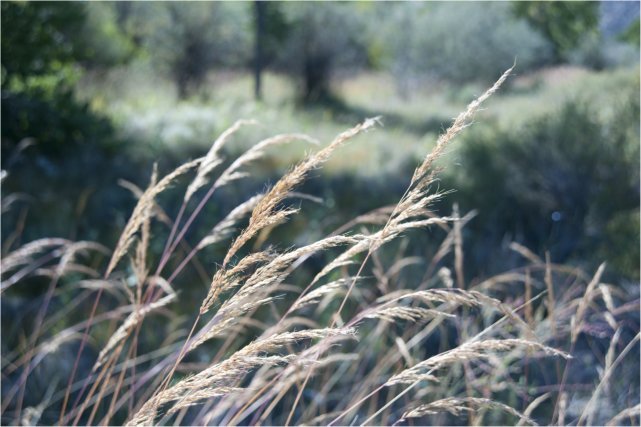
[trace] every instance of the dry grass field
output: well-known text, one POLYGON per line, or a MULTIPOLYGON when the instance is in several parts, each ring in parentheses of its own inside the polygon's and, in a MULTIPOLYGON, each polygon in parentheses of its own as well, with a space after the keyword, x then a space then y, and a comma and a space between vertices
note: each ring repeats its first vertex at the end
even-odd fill
MULTIPOLYGON (((275 134, 251 146, 225 150, 236 133, 257 126, 251 119, 238 121, 221 133, 206 153, 168 172, 154 168, 145 189, 127 181, 121 184, 138 199, 112 249, 96 242, 49 238, 37 239, 12 250, 2 257, 2 293, 29 282, 45 288, 30 317, 3 340, 12 342, 11 352, 3 354, 2 424, 127 425, 305 425, 548 424, 552 425, 635 424, 639 423, 639 284, 607 281, 608 263, 587 271, 576 265, 558 264, 515 242, 508 247, 520 261, 515 268, 484 277, 467 277, 464 264, 468 249, 463 237, 476 211, 463 212, 455 203, 444 216, 436 207, 453 188, 444 188, 439 178, 450 165, 442 158, 471 123, 519 107, 518 96, 491 111, 478 111, 511 78, 509 69, 494 85, 456 113, 447 108, 442 114, 456 117, 421 156, 394 203, 365 212, 332 229, 305 230, 300 236, 279 233, 308 212, 321 209, 317 195, 303 193, 303 183, 333 159, 350 165, 358 155, 350 147, 375 139, 394 135, 375 115, 331 136, 281 133, 287 122, 274 125, 275 134), (261 192, 242 195, 244 201, 214 217, 208 207, 217 205, 218 195, 255 176, 254 167, 278 147, 304 143, 306 155, 273 182, 263 184, 261 192), (178 211, 163 205, 165 193, 181 193, 178 211), (191 230, 196 222, 210 231, 197 236, 191 230)), ((273 122, 258 113, 256 118, 267 128, 273 122)), ((354 188, 351 198, 368 197, 354 188)), ((372 111, 385 114, 384 107, 372 105, 372 111)), ((564 80, 563 74, 543 77, 564 80)))

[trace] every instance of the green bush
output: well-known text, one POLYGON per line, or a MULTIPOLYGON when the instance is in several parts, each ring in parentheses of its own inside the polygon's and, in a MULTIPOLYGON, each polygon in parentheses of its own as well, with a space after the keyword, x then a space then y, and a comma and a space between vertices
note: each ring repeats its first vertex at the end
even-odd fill
POLYGON ((324 101, 331 97, 330 90, 330 80, 339 71, 362 66, 367 63, 367 54, 365 34, 365 16, 361 13, 357 13, 359 5, 346 3, 330 3, 316 4, 295 3, 282 8, 283 15, 287 28, 288 37, 284 41, 275 61, 274 66, 297 79, 303 101, 324 101))
POLYGON ((513 3, 512 8, 515 15, 522 17, 526 20, 553 44, 556 60, 564 59, 566 54, 581 43, 586 36, 598 33, 599 14, 598 9, 600 5, 596 2, 583 1, 567 2, 546 2, 522 1, 513 3))
POLYGON ((176 85, 181 99, 189 96, 205 82, 208 73, 216 66, 237 67, 245 65, 251 55, 249 30, 251 25, 249 10, 245 5, 219 2, 197 2, 189 3, 163 2, 135 2, 123 13, 121 26, 129 31, 132 38, 137 41, 142 51, 160 71, 172 79, 176 85))
POLYGON ((92 112, 87 104, 76 100, 71 90, 57 90, 51 96, 42 90, 31 90, 20 92, 3 92, 2 103, 2 145, 3 157, 9 155, 24 138, 32 138, 37 144, 38 150, 44 154, 57 156, 76 149, 81 145, 98 145, 111 148, 115 148, 119 143, 115 136, 113 127, 109 120, 99 116, 92 112))
MULTIPOLYGON (((82 72, 80 64, 98 61, 90 48, 91 42, 80 34, 87 31, 87 25, 98 20, 87 21, 87 9, 83 3, 32 3, 2 2, 2 151, 4 156, 9 155, 22 140, 29 138, 35 140, 40 150, 47 155, 57 154, 78 148, 79 144, 113 146, 115 141, 113 128, 108 120, 93 113, 87 104, 76 99, 73 89, 82 72)), ((105 41, 104 37, 96 36, 93 41, 105 41)))
MULTIPOLYGON (((549 249, 554 260, 562 262, 581 259, 596 262, 604 256, 619 268, 619 272, 629 277, 639 278, 638 262, 639 256, 639 234, 629 232, 638 227, 639 185, 639 98, 633 96, 628 103, 622 104, 609 120, 598 120, 593 106, 580 102, 569 102, 557 112, 531 121, 520 129, 500 131, 487 128, 479 129, 462 144, 460 166, 456 172, 455 183, 446 187, 460 189, 454 196, 465 209, 478 208, 480 217, 470 224, 470 236, 486 247, 497 247, 502 240, 516 240, 542 253, 549 249), (614 229, 627 232, 613 234, 614 229)), ((496 254, 479 252, 477 262, 481 265, 497 265, 496 254)))
POLYGON ((477 81, 486 82, 492 81, 516 60, 521 73, 549 62, 552 52, 550 44, 523 20, 515 19, 511 14, 510 5, 503 3, 483 3, 467 4, 445 3, 401 4, 391 7, 384 5, 386 10, 381 19, 372 29, 374 38, 379 39, 385 50, 385 62, 395 75, 400 84, 407 84, 408 80, 432 77, 459 82, 477 81))

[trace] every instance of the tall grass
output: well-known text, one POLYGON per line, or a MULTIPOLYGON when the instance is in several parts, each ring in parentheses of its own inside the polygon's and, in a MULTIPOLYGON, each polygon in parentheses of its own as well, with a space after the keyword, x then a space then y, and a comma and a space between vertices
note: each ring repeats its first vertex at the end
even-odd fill
POLYGON ((85 425, 215 424, 326 425, 430 423, 511 424, 635 423, 639 416, 638 396, 614 378, 615 371, 639 366, 630 356, 638 355, 638 324, 628 322, 628 313, 638 311, 638 301, 627 301, 632 293, 603 281, 605 264, 593 274, 553 263, 517 244, 511 247, 527 261, 524 266, 494 277, 467 279, 464 274, 463 230, 475 213, 438 215, 432 206, 442 196, 434 163, 471 121, 478 108, 508 79, 511 69, 457 117, 416 169, 398 203, 363 214, 318 240, 282 249, 269 244, 271 231, 299 213, 299 200, 311 197, 297 192, 297 187, 343 145, 377 129, 379 118, 369 119, 348 130, 292 168, 261 194, 252 195, 217 222, 202 217, 206 204, 215 202, 216 191, 251 176, 251 163, 266 155, 269 146, 297 141, 316 142, 306 135, 286 134, 263 140, 231 162, 225 162, 223 146, 248 121, 240 121, 222 134, 206 154, 159 178, 155 167, 146 190, 127 185, 139 199, 113 251, 95 243, 52 238, 31 242, 4 255, 2 261, 2 291, 5 295, 23 283, 44 280, 46 289, 32 320, 24 320, 2 353, 2 423, 85 425), (425 259, 405 255, 407 240, 434 227, 446 234, 437 252, 425 259), (187 188, 176 216, 162 208, 159 196, 171 187, 187 188), (189 299, 182 273, 191 267, 203 277, 199 301, 189 299), (195 219, 207 220, 211 229, 191 244, 195 219), (585 349, 597 329, 607 351, 585 349), (577 382, 576 369, 598 372, 584 383, 577 382), (221 259, 209 259, 208 247, 223 247, 221 259), (174 309, 180 300, 192 309, 186 314, 174 309), (405 273, 419 264, 422 277, 405 273), (302 275, 301 270, 311 259, 318 262, 302 275), (206 253, 205 266, 197 258, 206 253))

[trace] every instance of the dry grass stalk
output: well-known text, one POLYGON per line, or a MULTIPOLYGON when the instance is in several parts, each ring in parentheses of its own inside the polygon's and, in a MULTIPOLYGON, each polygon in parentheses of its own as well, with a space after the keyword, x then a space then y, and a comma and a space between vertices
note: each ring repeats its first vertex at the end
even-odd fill
POLYGON ((552 280, 552 269, 551 265, 549 252, 546 252, 545 257, 545 273, 544 280, 546 285, 547 293, 547 301, 548 315, 547 319, 551 329, 551 336, 554 338, 557 334, 557 326, 555 316, 555 297, 554 288, 552 280))
POLYGON ((236 265, 231 268, 226 270, 221 268, 215 273, 207 295, 203 301, 199 310, 200 314, 205 314, 218 299, 220 294, 241 286, 243 280, 251 274, 250 269, 273 260, 278 255, 269 251, 263 251, 251 254, 240 260, 236 265))
MULTIPOLYGON (((449 252, 454 244, 454 230, 448 230, 448 234, 439 247, 439 248, 432 258, 430 262, 430 270, 432 270, 449 252)), ((479 213, 475 210, 471 210, 457 221, 462 229, 471 219, 472 219, 479 213)))
POLYGON ((456 202, 453 207, 453 230, 455 254, 455 269, 458 289, 465 289, 465 283, 463 267, 463 253, 462 224, 460 220, 459 208, 456 202))
POLYGON ((482 306, 494 309, 502 313, 523 329, 530 339, 537 341, 536 334, 531 329, 528 324, 521 319, 512 309, 497 299, 489 297, 482 293, 474 290, 468 291, 448 287, 443 289, 433 289, 422 291, 399 291, 379 298, 379 301, 393 301, 405 298, 410 298, 427 302, 450 303, 460 305, 478 307, 482 306))
MULTIPOLYGON (((289 364, 283 368, 275 382, 271 388, 269 395, 274 397, 259 419, 260 423, 264 423, 267 418, 273 411, 284 395, 292 388, 304 380, 307 374, 306 368, 311 365, 317 370, 336 364, 345 363, 352 363, 360 359, 358 354, 333 354, 317 359, 315 356, 316 346, 312 346, 311 348, 302 353, 297 361, 289 364)), ((256 388, 261 385, 260 382, 265 383, 265 381, 258 377, 259 382, 256 388)), ((328 339, 346 338, 345 337, 331 337, 328 339)), ((323 395, 323 391, 319 391, 323 395)))
POLYGON ((229 383, 244 375, 251 370, 264 365, 278 365, 288 363, 296 358, 296 354, 288 354, 284 356, 266 356, 265 353, 271 353, 286 345, 290 345, 305 339, 316 339, 333 336, 355 336, 355 331, 351 329, 326 329, 307 330, 281 333, 249 344, 222 362, 215 364, 195 375, 187 378, 160 393, 150 400, 133 416, 127 425, 148 425, 153 424, 158 408, 162 405, 171 401, 179 400, 171 409, 171 413, 194 404, 202 399, 225 394, 236 388, 229 388, 229 383))
POLYGON ((432 289, 421 291, 413 291, 403 290, 380 297, 377 301, 385 301, 392 302, 404 299, 412 299, 430 303, 434 302, 439 303, 450 303, 455 305, 474 306, 480 306, 485 303, 494 306, 501 303, 497 300, 486 296, 476 291, 467 291, 459 289, 447 288, 443 289, 432 289))
POLYGON ((46 390, 45 395, 42 401, 36 406, 31 406, 26 408, 22 417, 19 425, 28 426, 34 426, 39 424, 42 415, 47 408, 50 404, 54 394, 56 382, 52 381, 46 390))
MULTIPOLYGON (((167 214, 163 208, 154 200, 152 209, 153 213, 153 217, 155 217, 161 222, 171 227, 172 221, 167 214)), ((138 199, 145 193, 138 186, 124 179, 118 180, 118 185, 128 190, 138 199)))
POLYGON ((542 264, 543 260, 530 250, 526 247, 516 242, 512 242, 509 246, 510 249, 518 253, 522 256, 527 259, 534 264, 542 264))
MULTIPOLYGON (((543 402, 548 399, 551 395, 551 393, 546 393, 544 394, 539 396, 532 401, 523 412, 523 415, 529 418, 530 418, 533 411, 543 402)), ((517 426, 520 426, 524 424, 524 420, 522 418, 517 424, 517 426)))
MULTIPOLYGON (((641 420, 641 403, 634 406, 627 408, 620 412, 616 415, 610 420, 605 424, 608 426, 616 426, 620 424, 625 418, 641 420)), ((635 425, 632 421, 630 425, 635 425)))
POLYGON ((95 372, 104 363, 107 358, 107 355, 122 341, 127 338, 135 326, 149 313, 154 310, 165 306, 174 300, 177 295, 172 293, 153 303, 145 305, 141 307, 136 307, 119 328, 112 335, 105 346, 101 351, 96 361, 92 370, 95 372))
POLYGON ((426 369, 429 376, 433 372, 453 363, 479 359, 487 359, 492 353, 512 351, 518 348, 529 350, 541 351, 547 355, 559 356, 565 358, 571 358, 569 354, 541 344, 537 342, 520 339, 505 339, 501 340, 487 340, 475 342, 469 342, 453 349, 436 355, 409 368, 395 375, 386 382, 386 385, 403 384, 411 384, 423 378, 426 369))
POLYGON ((449 217, 435 218, 405 222, 400 222, 404 217, 396 221, 392 225, 380 230, 369 236, 364 236, 362 240, 358 242, 325 266, 312 280, 312 285, 337 268, 352 264, 352 258, 361 253, 372 251, 386 243, 392 241, 402 233, 411 229, 418 228, 427 227, 434 224, 442 224, 452 220, 449 217))
MULTIPOLYGON (((353 353, 342 353, 330 354, 317 360, 311 357, 317 349, 317 345, 313 345, 297 355, 299 357, 280 369, 262 368, 257 371, 249 387, 251 389, 257 389, 268 384, 271 389, 269 394, 273 395, 279 392, 286 391, 297 383, 304 379, 306 373, 304 369, 301 369, 313 364, 316 369, 331 366, 329 365, 346 362, 353 362, 359 359, 360 355, 353 353)), ((352 339, 352 335, 336 335, 327 338, 337 341, 341 340, 352 339)))
POLYGON ((571 343, 574 344, 583 327, 583 322, 588 306, 593 299, 594 291, 599 283, 605 267, 605 263, 602 263, 597 270, 594 276, 586 288, 583 298, 581 299, 575 315, 571 318, 571 343))
POLYGON ((599 397, 602 389, 607 385, 610 378, 617 366, 622 362, 624 358, 635 346, 641 337, 641 333, 637 333, 635 337, 630 341, 613 362, 609 362, 609 364, 601 376, 599 383, 590 398, 578 420, 577 425, 583 425, 585 420, 590 417, 595 408, 595 404, 599 397))
POLYGON ((398 320, 405 320, 415 322, 428 318, 441 316, 444 317, 454 318, 456 316, 442 311, 422 308, 415 308, 395 306, 393 307, 383 307, 375 308, 359 317, 365 318, 380 319, 393 323, 398 320))
POLYGON ((289 268, 297 259, 303 256, 312 254, 319 251, 346 244, 354 244, 362 240, 363 236, 344 236, 340 235, 326 238, 308 245, 280 255, 274 255, 264 252, 249 255, 241 260, 235 267, 228 269, 221 268, 214 276, 208 295, 201 306, 200 313, 205 314, 221 293, 242 285, 237 276, 251 266, 268 261, 265 265, 258 267, 254 273, 247 279, 240 292, 225 303, 221 310, 225 307, 232 305, 242 298, 249 296, 264 295, 265 291, 269 291, 273 286, 279 284, 290 273, 289 268))
POLYGON ((567 411, 568 399, 568 393, 563 391, 559 397, 558 410, 558 420, 556 424, 559 425, 565 425, 565 420, 567 411))
POLYGON ((616 310, 614 302, 610 288, 610 286, 603 283, 600 283, 598 287, 601 292, 602 298, 605 304, 607 309, 609 312, 613 312, 616 310))
POLYGON ((120 259, 125 255, 132 242, 135 234, 145 222, 150 212, 150 209, 153 205, 155 197, 169 187, 174 180, 188 171, 201 163, 203 159, 199 158, 182 165, 169 174, 164 177, 155 185, 147 189, 140 198, 124 230, 121 235, 114 251, 106 272, 105 277, 108 277, 115 267, 120 259))
POLYGON ((278 205, 289 195, 293 188, 302 182, 309 171, 319 166, 328 160, 333 151, 348 140, 376 125, 377 119, 368 119, 355 127, 338 135, 328 146, 305 159, 279 180, 258 204, 252 213, 248 226, 236 239, 230 248, 223 262, 225 267, 231 259, 241 247, 261 230, 280 223, 297 210, 293 209, 284 209, 278 210, 278 205))
POLYGON ((246 299, 238 298, 219 310, 215 317, 209 321, 189 344, 187 351, 188 353, 198 347, 205 342, 215 337, 221 336, 225 334, 233 331, 232 327, 238 324, 246 314, 260 307, 277 299, 276 297, 257 297, 246 299))
POLYGON ((487 279, 486 279, 474 287, 477 289, 487 290, 500 289, 499 285, 508 284, 515 282, 525 283, 528 279, 527 275, 519 273, 511 272, 505 272, 507 273, 498 274, 487 279))
POLYGON ((386 284, 390 282, 393 278, 397 277, 401 271, 407 267, 414 265, 419 265, 424 262, 424 258, 419 256, 415 256, 413 257, 405 257, 400 259, 396 261, 388 268, 386 272, 380 270, 380 275, 376 276, 381 278, 378 280, 383 280, 386 284))
MULTIPOLYGON (((273 300, 274 297, 267 296, 291 273, 290 266, 300 257, 341 245, 354 244, 363 237, 357 236, 332 236, 311 244, 274 257, 270 261, 256 269, 243 283, 236 279, 232 269, 216 273, 207 297, 201 306, 201 314, 207 312, 221 293, 235 288, 239 288, 238 292, 224 302, 212 320, 203 330, 189 347, 189 352, 206 341, 225 332, 228 327, 237 323, 240 317, 250 311, 273 300)), ((251 260, 255 265, 254 256, 250 255, 251 260)), ((241 259, 239 264, 245 264, 241 259)), ((264 260, 261 254, 260 261, 264 260)))
POLYGON ((335 234, 343 233, 344 232, 359 224, 363 224, 384 225, 388 220, 395 208, 395 206, 386 206, 379 208, 375 209, 365 214, 359 216, 348 222, 335 231, 335 234))
MULTIPOLYGON (((355 354, 342 354, 338 353, 319 358, 327 349, 342 341, 354 338, 350 335, 331 335, 323 338, 320 342, 316 343, 300 353, 299 358, 281 369, 270 370, 275 375, 259 377, 262 371, 258 371, 252 383, 257 388, 262 386, 260 391, 267 393, 262 399, 265 403, 271 401, 268 407, 264 410, 259 419, 260 424, 264 422, 289 389, 298 384, 308 376, 310 366, 316 369, 325 367, 331 364, 343 362, 351 362, 360 358, 355 354)), ((251 407, 246 404, 242 413, 238 412, 234 419, 248 415, 255 409, 259 402, 255 402, 251 407)), ((322 396, 326 394, 330 387, 319 392, 322 396)), ((331 382, 325 383, 325 387, 330 386, 331 382)))
MULTIPOLYGON (((142 296, 142 286, 146 279, 148 274, 148 270, 146 266, 147 262, 147 250, 149 246, 150 236, 150 227, 152 214, 156 204, 152 203, 146 206, 146 211, 142 213, 144 219, 141 228, 141 236, 137 246, 133 266, 134 271, 137 279, 136 294, 136 302, 140 303, 142 296)), ((153 187, 157 182, 158 172, 156 163, 155 162, 153 169, 149 187, 153 187)))
POLYGON ((412 178, 412 183, 420 183, 431 168, 435 160, 439 158, 450 141, 469 125, 469 121, 480 107, 482 103, 495 93, 506 80, 513 70, 514 66, 509 69, 495 82, 493 86, 467 106, 466 110, 457 116, 452 125, 448 128, 446 132, 440 135, 438 139, 435 147, 426 157, 420 166, 416 169, 412 178))
POLYGON ((466 291, 459 289, 448 289, 433 289, 422 291, 405 291, 403 290, 384 295, 377 300, 385 303, 380 306, 367 310, 357 317, 370 318, 380 318, 391 321, 395 318, 410 320, 416 320, 427 317, 440 316, 452 318, 456 316, 449 313, 439 310, 409 308, 391 305, 405 299, 420 301, 426 303, 448 303, 454 306, 460 305, 478 307, 476 306, 489 305, 493 307, 497 307, 501 305, 500 301, 488 297, 476 291, 466 291))
POLYGON ((216 181, 214 185, 218 188, 228 184, 233 181, 245 177, 249 173, 239 172, 241 168, 258 159, 265 155, 265 150, 270 147, 295 141, 305 141, 316 145, 318 141, 304 134, 280 134, 266 139, 253 146, 235 160, 221 175, 216 181))
POLYGON ((602 283, 598 286, 601 293, 602 298, 606 306, 607 310, 603 312, 603 316, 610 327, 614 330, 618 330, 618 324, 613 314, 616 309, 610 288, 610 286, 602 283))
MULTIPOLYGON (((602 388, 608 394, 610 379, 610 373, 612 370, 612 366, 615 360, 615 355, 616 347, 619 341, 621 333, 621 328, 618 328, 612 338, 605 358, 605 362, 602 373, 600 371, 600 384, 594 392, 591 398, 591 401, 598 401, 602 388)), ((581 418, 587 417, 586 425, 594 425, 595 405, 588 405, 585 410, 581 418)))
POLYGON ((51 239, 47 238, 34 241, 27 244, 10 254, 1 261, 0 270, 5 273, 23 265, 28 266, 1 282, 0 293, 23 278, 25 274, 33 273, 35 275, 58 279, 66 273, 77 272, 93 277, 99 276, 97 271, 85 265, 74 263, 77 254, 83 254, 90 250, 106 254, 110 251, 104 246, 94 242, 86 241, 72 242, 65 239, 51 239), (40 253, 48 247, 54 247, 49 256, 53 259, 59 257, 58 263, 53 268, 37 268, 42 262, 34 259, 34 255, 40 253), (25 269, 30 270, 25 273, 25 269))
POLYGON ((440 280, 446 288, 453 288, 454 286, 454 280, 452 279, 451 270, 446 267, 441 267, 437 273, 438 276, 440 280))
POLYGON ((28 264, 34 261, 33 256, 42 252, 50 248, 63 247, 73 243, 67 239, 57 238, 43 238, 28 243, 17 249, 5 256, 3 256, 0 262, 0 269, 3 275, 10 271, 11 271, 22 265, 28 264))
POLYGON ((234 231, 236 224, 252 211, 261 199, 262 199, 263 195, 259 194, 242 203, 236 207, 222 220, 212 229, 210 233, 206 236, 198 243, 197 248, 199 250, 229 238, 234 231))
POLYGON ((529 269, 526 269, 525 294, 525 300, 526 304, 525 308, 524 313, 525 320, 528 325, 530 329, 534 330, 535 326, 535 322, 534 318, 533 309, 531 302, 532 298, 532 283, 529 269))
POLYGON ((485 398, 468 397, 458 398, 448 397, 428 404, 422 405, 414 409, 403 414, 403 419, 409 418, 420 417, 427 415, 432 415, 447 411, 455 416, 459 416, 465 412, 479 411, 485 409, 495 409, 504 411, 516 417, 521 421, 527 422, 532 425, 539 425, 528 417, 509 406, 493 400, 485 398))
MULTIPOLYGON (((445 148, 452 139, 466 126, 468 121, 484 101, 492 95, 503 83, 512 71, 513 67, 503 74, 495 84, 482 95, 470 104, 464 113, 461 113, 447 131, 438 138, 436 146, 423 162, 415 171, 410 184, 385 225, 378 233, 374 234, 376 239, 368 242, 366 249, 368 253, 365 259, 361 264, 357 277, 372 253, 405 230, 426 226, 435 223, 443 224, 452 218, 432 218, 425 220, 417 220, 416 218, 425 217, 431 202, 442 195, 438 193, 430 195, 429 190, 431 184, 435 181, 436 171, 431 171, 433 162, 443 154, 445 148)), ((356 282, 353 280, 333 318, 332 325, 339 321, 345 303, 351 294, 356 282)), ((289 424, 312 371, 310 371, 297 395, 292 408, 289 413, 286 423, 289 424)), ((344 265, 348 262, 350 257, 340 258, 329 264, 334 268, 338 265, 344 265)), ((314 278, 314 282, 329 271, 325 268, 314 278)), ((365 251, 359 247, 357 253, 365 251)), ((358 248, 350 248, 351 251, 358 248)))
POLYGON ((45 342, 40 345, 38 353, 42 355, 50 354, 55 352, 59 349, 61 345, 70 341, 77 338, 81 337, 82 335, 71 329, 67 329, 57 334, 49 340, 45 342))
MULTIPOLYGON (((322 377, 319 395, 325 397, 363 370, 361 366, 346 364, 363 356, 339 353, 319 358, 336 340, 354 336, 355 330, 319 327, 323 318, 287 317, 290 312, 329 300, 333 295, 347 289, 345 300, 360 278, 360 273, 322 285, 299 298, 275 326, 252 317, 252 311, 273 301, 277 290, 293 290, 284 281, 308 256, 322 250, 348 244, 347 250, 327 265, 313 280, 309 288, 335 269, 352 263, 355 256, 366 252, 368 257, 381 246, 409 230, 434 224, 443 226, 448 235, 430 264, 434 267, 453 249, 455 257, 454 269, 459 289, 464 285, 461 229, 473 213, 460 218, 457 206, 451 217, 440 218, 430 211, 431 206, 443 193, 429 194, 436 177, 433 165, 456 135, 467 126, 475 111, 507 78, 511 68, 484 94, 470 105, 439 138, 435 148, 416 170, 407 191, 396 206, 382 208, 356 218, 337 231, 336 235, 285 253, 256 252, 239 259, 234 265, 231 261, 251 239, 286 219, 296 209, 282 209, 282 201, 297 194, 293 190, 312 169, 321 165, 339 145, 374 125, 374 118, 340 135, 326 148, 307 158, 288 173, 266 194, 253 197, 234 209, 201 240, 195 251, 229 238, 240 221, 251 213, 249 224, 232 243, 221 268, 214 274, 208 293, 199 310, 201 315, 220 305, 212 319, 191 339, 187 339, 175 366, 179 365, 183 350, 190 351, 212 337, 228 334, 232 347, 237 334, 247 333, 250 327, 264 329, 262 337, 220 361, 230 348, 224 344, 209 366, 169 387, 148 388, 159 391, 141 407, 130 420, 130 424, 152 424, 163 405, 173 402, 166 415, 185 410, 174 423, 181 424, 187 408, 215 396, 223 397, 203 412, 205 421, 218 414, 231 424, 253 414, 258 424, 265 423, 287 393, 296 387, 302 392, 313 370, 335 363, 344 363, 322 377), (339 234, 359 224, 375 224, 383 227, 370 235, 347 236, 339 234), (301 352, 295 344, 304 339, 322 340, 301 352), (281 332, 300 327, 308 328, 297 332, 281 332), (247 387, 246 375, 255 371, 247 387)), ((409 329, 404 339, 396 338, 399 351, 376 360, 375 368, 359 386, 368 389, 403 356, 409 368, 392 377, 372 393, 345 411, 333 413, 342 416, 386 386, 412 383, 401 395, 423 380, 438 382, 436 371, 459 362, 499 360, 496 353, 522 349, 568 358, 568 354, 540 344, 531 330, 510 307, 478 291, 514 281, 524 281, 526 285, 526 318, 532 323, 530 270, 524 274, 510 273, 487 280, 473 290, 453 289, 452 272, 443 266, 443 282, 450 284, 446 289, 392 292, 377 300, 380 305, 364 309, 351 320, 350 326, 365 318, 381 319, 389 322, 416 321, 435 316, 454 317, 445 310, 453 306, 480 307, 498 310, 506 316, 491 327, 508 318, 524 328, 533 339, 491 339, 477 341, 491 326, 466 343, 416 364, 410 350, 437 327, 438 319, 415 334, 409 329), (405 306, 410 300, 427 304, 444 304, 435 309, 405 306)), ((130 333, 150 311, 168 304, 175 296, 170 284, 160 277, 148 277, 146 263, 151 218, 162 213, 154 198, 179 175, 199 164, 198 174, 185 193, 185 205, 198 190, 208 183, 208 176, 223 160, 220 155, 223 145, 240 127, 251 122, 241 120, 220 136, 205 157, 184 165, 156 184, 156 170, 145 193, 130 184, 129 188, 140 198, 115 250, 107 270, 107 276, 127 253, 136 235, 140 235, 133 262, 139 288, 136 297, 126 286, 115 295, 124 300, 123 292, 128 292, 132 312, 104 346, 93 369, 103 366, 107 384, 111 383, 112 364, 120 357, 113 348, 121 349, 130 333), (140 287, 147 282, 159 285, 168 295, 159 301, 142 306, 140 287)), ((588 286, 584 297, 571 303, 578 308, 572 322, 572 343, 576 341, 598 285, 607 309, 606 319, 617 331, 610 344, 601 381, 581 417, 591 423, 594 413, 592 403, 607 386, 612 373, 639 336, 615 360, 615 348, 622 332, 613 316, 616 310, 609 287, 600 282, 603 264, 588 286)), ((44 239, 24 246, 1 260, 3 273, 35 261, 34 255, 53 248, 52 257, 60 259, 56 266, 36 271, 54 277, 74 270, 92 275, 91 269, 81 269, 72 261, 84 249, 97 249, 86 242, 71 243, 62 239, 44 239)), ((504 404, 470 395, 466 398, 447 398, 407 411, 403 417, 417 417, 443 411, 455 414, 486 409, 498 409, 519 417, 519 423, 530 422, 530 414, 549 394, 536 398, 522 414, 504 404)), ((241 169, 262 156, 268 147, 296 140, 314 141, 305 135, 287 134, 263 140, 236 159, 212 185, 212 190, 248 175, 241 169)), ((555 329, 555 306, 562 307, 563 300, 555 301, 552 287, 551 264, 546 256, 545 281, 549 291, 548 319, 555 329)), ((377 262, 375 276, 394 287, 394 275, 416 259, 406 258, 395 263, 387 272, 377 262)), ((54 352, 60 344, 79 335, 70 328, 37 348, 41 356, 54 352)), ((532 271, 543 267, 542 259, 527 249, 515 243, 510 247, 535 264, 532 271)), ((312 418, 327 403, 314 401, 303 414, 302 419, 323 420, 332 413, 312 418)), ((367 422, 388 408, 398 397, 394 398, 377 412, 375 406, 381 399, 372 400, 367 422)), ((621 412, 614 420, 640 415, 638 405, 621 412)), ((562 393, 559 421, 563 423, 568 394, 562 393)), ((368 343, 386 333, 384 324, 379 324, 368 343)), ((87 285, 102 289, 112 282, 87 280, 87 285)), ((105 387, 91 403, 96 411, 100 406, 105 387)), ((108 422, 116 409, 115 397, 103 422, 108 422)), ((125 383, 127 360, 115 388, 125 383)), ((143 375, 149 376, 168 365, 158 364, 143 375)), ((193 365, 180 365, 181 369, 194 370, 193 365)), ((274 305, 274 315, 281 315, 274 305)))
MULTIPOLYGON (((388 234, 401 232, 400 228, 411 228, 419 226, 420 221, 415 221, 410 225, 409 223, 401 224, 404 220, 424 216, 430 203, 442 196, 444 193, 429 194, 430 185, 436 180, 436 171, 432 171, 432 167, 435 160, 442 156, 446 147, 463 129, 469 125, 468 121, 471 119, 482 103, 498 90, 511 73, 514 67, 511 67, 501 76, 490 89, 468 105, 465 111, 459 114, 447 131, 439 136, 435 148, 429 153, 421 164, 416 168, 409 186, 406 192, 396 206, 379 236, 378 240, 374 241, 369 250, 371 252, 377 250, 388 238, 388 234)), ((453 220, 451 217, 446 220, 453 220)))
POLYGON ((184 196, 184 201, 188 202, 194 193, 208 182, 207 177, 217 166, 221 164, 223 160, 220 155, 220 151, 231 136, 244 126, 257 124, 257 122, 253 120, 239 120, 221 134, 204 157, 201 162, 195 179, 189 185, 184 196))
POLYGON ((316 289, 315 289, 296 301, 291 307, 291 311, 297 310, 309 305, 318 303, 321 298, 330 294, 334 294, 347 287, 354 278, 348 277, 336 280, 323 285, 316 289))
MULTIPOLYGON (((4 214, 8 212, 12 209, 13 205, 20 201, 29 201, 33 199, 26 194, 18 193, 12 193, 0 199, 0 214, 4 214)), ((4 244, 11 243, 11 240, 9 240, 4 244)))

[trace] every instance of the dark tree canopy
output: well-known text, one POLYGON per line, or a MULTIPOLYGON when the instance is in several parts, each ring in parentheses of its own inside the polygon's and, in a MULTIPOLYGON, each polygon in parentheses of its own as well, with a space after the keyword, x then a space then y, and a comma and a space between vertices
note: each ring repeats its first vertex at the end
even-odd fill
POLYGON ((514 2, 513 7, 516 15, 524 18, 544 35, 554 46, 557 59, 561 59, 570 50, 578 45, 582 38, 586 38, 586 34, 598 31, 598 2, 579 1, 575 2, 562 1, 554 2, 531 2, 514 2))
POLYGON ((76 35, 82 28, 86 12, 84 4, 77 2, 13 2, 5 1, 0 3, 2 30, 2 63, 3 73, 12 76, 24 77, 30 75, 42 75, 58 69, 64 64, 75 61, 84 54, 82 45, 76 35))
POLYGON ((87 39, 81 36, 86 28, 87 9, 85 4, 78 2, 6 2, 0 3, 2 14, 2 146, 3 156, 11 153, 22 140, 29 138, 36 142, 39 150, 49 154, 58 153, 79 145, 99 142, 106 146, 113 142, 111 123, 92 112, 86 103, 77 100, 74 93, 73 86, 80 72, 80 64, 93 58, 87 39))

